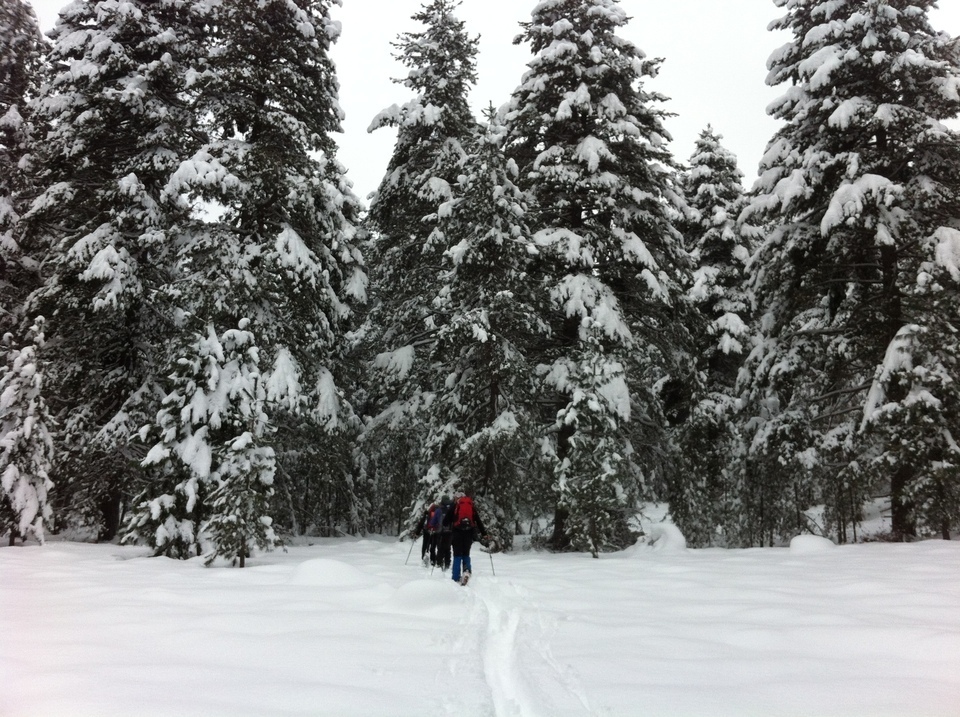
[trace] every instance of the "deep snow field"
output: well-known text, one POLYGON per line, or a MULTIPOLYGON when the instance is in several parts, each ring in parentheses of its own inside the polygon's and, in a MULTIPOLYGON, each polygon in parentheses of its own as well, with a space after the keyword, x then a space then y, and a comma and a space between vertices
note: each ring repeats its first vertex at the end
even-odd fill
POLYGON ((466 588, 418 564, 419 543, 405 566, 410 543, 388 538, 325 539, 254 557, 243 570, 147 556, 145 548, 63 542, 0 548, 0 714, 4 717, 229 717, 481 715, 555 717, 578 715, 665 717, 947 717, 960 715, 960 542, 872 543, 836 547, 819 537, 796 538, 789 548, 689 550, 666 534, 658 541, 600 557, 521 551, 490 556, 474 548, 474 578, 466 588))

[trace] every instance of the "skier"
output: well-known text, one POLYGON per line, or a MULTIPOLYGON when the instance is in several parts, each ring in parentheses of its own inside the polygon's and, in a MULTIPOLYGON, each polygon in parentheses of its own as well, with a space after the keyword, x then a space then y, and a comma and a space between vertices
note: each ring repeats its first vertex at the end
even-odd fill
POLYGON ((440 532, 436 537, 438 543, 437 550, 436 565, 445 571, 451 567, 451 547, 452 527, 449 521, 446 520, 446 516, 452 513, 453 507, 453 501, 449 495, 443 495, 440 502, 444 512, 444 520, 442 523, 440 532))
POLYGON ((439 565, 437 549, 439 545, 444 516, 444 509, 442 504, 434 503, 429 506, 418 522, 413 535, 414 539, 419 538, 422 532, 423 538, 421 550, 421 560, 424 565, 439 565), (428 550, 429 552, 429 564, 428 561, 428 550))
POLYGON ((471 577, 471 566, 470 551, 472 544, 479 536, 483 536, 482 540, 487 540, 484 527, 472 500, 469 496, 463 495, 457 498, 452 510, 448 511, 444 519, 444 526, 450 525, 451 531, 451 543, 453 554, 453 562, 452 579, 465 586, 471 577))

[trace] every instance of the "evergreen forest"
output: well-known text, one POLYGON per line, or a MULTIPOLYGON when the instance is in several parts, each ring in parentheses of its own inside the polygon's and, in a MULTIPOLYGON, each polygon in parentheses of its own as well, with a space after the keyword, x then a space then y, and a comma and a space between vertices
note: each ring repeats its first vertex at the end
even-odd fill
POLYGON ((329 13, 338 0, 81 0, 68 5, 46 38, 27 0, 0 0, 0 530, 11 542, 67 531, 149 545, 158 556, 238 560, 301 535, 405 534, 439 495, 471 494, 491 534, 507 549, 522 534, 544 549, 604 553, 635 542, 644 503, 662 502, 691 547, 780 545, 801 532, 856 542, 865 504, 881 498, 890 513, 891 541, 956 534, 960 527, 960 135, 950 122, 960 116, 960 42, 930 25, 935 0, 771 0, 783 15, 771 25, 790 39, 770 57, 768 83, 783 90, 769 111, 779 122, 750 189, 717 130, 705 126, 690 157, 678 160, 668 149, 666 98, 648 88, 660 65, 622 35, 629 18, 617 0, 539 0, 515 37, 531 57, 511 96, 477 117, 466 99, 477 78, 477 39, 457 16, 457 0, 425 0, 393 47, 406 75, 396 79, 398 101, 371 119, 370 132, 389 127, 397 139, 377 190, 366 203, 355 195, 335 144, 343 117, 331 49, 342 29, 329 13))

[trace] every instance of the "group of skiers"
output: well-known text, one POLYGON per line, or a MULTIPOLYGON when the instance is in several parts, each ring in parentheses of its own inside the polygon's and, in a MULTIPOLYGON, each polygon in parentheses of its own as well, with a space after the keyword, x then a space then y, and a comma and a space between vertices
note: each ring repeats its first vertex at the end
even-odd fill
POLYGON ((421 559, 424 565, 439 567, 444 571, 451 567, 451 551, 453 556, 451 578, 461 584, 466 584, 472 572, 470 550, 475 539, 486 545, 489 539, 472 499, 465 495, 458 495, 455 500, 445 494, 439 501, 429 506, 410 533, 415 540, 422 535, 421 559))

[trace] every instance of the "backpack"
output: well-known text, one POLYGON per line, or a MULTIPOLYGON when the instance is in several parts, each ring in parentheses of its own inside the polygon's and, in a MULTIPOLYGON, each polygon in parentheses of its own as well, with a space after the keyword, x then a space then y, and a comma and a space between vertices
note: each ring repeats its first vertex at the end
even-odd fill
POLYGON ((430 532, 438 532, 441 528, 443 517, 443 509, 441 506, 434 504, 430 508, 427 520, 426 529, 430 532))
POLYGON ((473 502, 471 498, 467 496, 463 496, 457 500, 454 516, 453 525, 458 528, 470 528, 474 527, 475 519, 475 514, 473 502))

